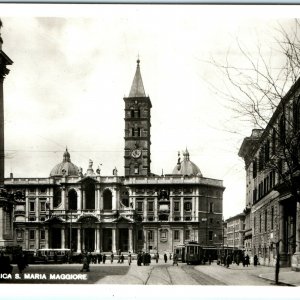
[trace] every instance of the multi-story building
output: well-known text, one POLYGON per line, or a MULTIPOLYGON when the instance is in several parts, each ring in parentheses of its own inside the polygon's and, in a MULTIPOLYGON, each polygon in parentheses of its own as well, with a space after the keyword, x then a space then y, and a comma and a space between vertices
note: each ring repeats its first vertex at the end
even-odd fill
POLYGON ((14 241, 24 249, 51 248, 69 248, 80 253, 83 249, 96 252, 121 251, 146 251, 171 252, 177 244, 182 244, 188 241, 197 241, 203 245, 218 246, 222 245, 222 202, 224 187, 222 181, 203 177, 199 168, 190 159, 190 155, 187 149, 183 152, 183 159, 178 157, 173 170, 170 174, 159 176, 151 173, 150 131, 151 125, 151 111, 152 105, 149 97, 145 95, 140 69, 140 63, 138 59, 136 71, 129 95, 125 97, 124 172, 125 176, 118 176, 118 170, 114 169, 111 176, 103 176, 99 168, 94 171, 91 159, 85 173, 72 162, 67 148, 61 162, 54 167, 47 178, 6 178, 5 185, 11 191, 16 192, 17 203, 14 210, 14 241))
POLYGON ((248 232, 248 237, 252 236, 252 256, 256 254, 261 264, 270 265, 274 265, 279 254, 281 265, 290 266, 293 255, 296 260, 296 264, 299 264, 299 255, 295 255, 297 243, 299 244, 299 202, 299 166, 299 145, 298 140, 300 124, 300 81, 298 80, 292 87, 279 104, 265 129, 257 129, 253 130, 251 136, 244 139, 239 151, 239 156, 244 157, 246 172, 246 209, 249 215, 246 225, 245 232, 248 232))
POLYGON ((244 213, 242 213, 229 218, 225 221, 227 225, 226 238, 226 245, 228 248, 232 248, 234 250, 244 250, 244 234, 245 222, 244 224, 245 217, 244 213))

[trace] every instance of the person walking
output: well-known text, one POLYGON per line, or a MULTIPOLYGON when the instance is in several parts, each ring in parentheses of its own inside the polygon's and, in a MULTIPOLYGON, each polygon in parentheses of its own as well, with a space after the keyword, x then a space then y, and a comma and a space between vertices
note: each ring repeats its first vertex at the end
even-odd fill
POLYGON ((174 253, 173 258, 173 266, 176 264, 178 267, 178 257, 176 253, 174 253))
POLYGON ((18 268, 20 274, 22 274, 23 270, 25 269, 26 265, 23 253, 21 252, 17 255, 16 260, 18 268))
POLYGON ((128 264, 131 265, 132 258, 131 253, 130 251, 128 254, 128 264))
POLYGON ((85 253, 83 253, 83 257, 82 261, 83 265, 81 271, 82 272, 87 272, 91 271, 89 269, 89 264, 88 255, 85 253))
POLYGON ((106 260, 106 254, 104 253, 102 257, 103 264, 105 264, 106 260))
POLYGON ((159 257, 159 253, 157 252, 155 257, 156 261, 156 263, 158 263, 159 257))
POLYGON ((245 258, 245 265, 248 267, 250 263, 250 259, 248 253, 245 258))
POLYGON ((120 258, 120 263, 124 263, 124 257, 123 253, 121 253, 120 258))
POLYGON ((114 257, 114 255, 112 251, 111 253, 111 263, 113 263, 114 257))
POLYGON ((164 255, 164 260, 166 264, 167 262, 167 258, 168 260, 166 252, 164 255))
POLYGON ((258 258, 256 254, 255 253, 253 260, 254 266, 256 267, 258 263, 258 258))

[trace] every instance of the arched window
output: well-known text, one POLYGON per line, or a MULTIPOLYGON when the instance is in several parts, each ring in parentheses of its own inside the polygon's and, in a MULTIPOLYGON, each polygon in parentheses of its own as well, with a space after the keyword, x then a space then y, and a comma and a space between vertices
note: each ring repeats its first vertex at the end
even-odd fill
POLYGON ((86 206, 86 209, 95 209, 95 184, 92 182, 86 182, 85 187, 86 206))
POLYGON ((105 189, 107 190, 104 190, 103 195, 103 209, 106 210, 111 210, 112 208, 112 193, 109 189, 105 189))
POLYGON ((58 207, 61 203, 61 189, 58 187, 57 186, 54 190, 53 205, 54 208, 58 207))
POLYGON ((69 210, 77 210, 77 192, 73 189, 71 189, 68 193, 68 200, 69 206, 69 210))

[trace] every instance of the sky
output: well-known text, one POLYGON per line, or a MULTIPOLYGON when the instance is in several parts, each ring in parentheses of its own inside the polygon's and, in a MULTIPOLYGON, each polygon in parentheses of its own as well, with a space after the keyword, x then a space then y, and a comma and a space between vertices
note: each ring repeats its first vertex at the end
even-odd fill
POLYGON ((5 131, 5 175, 13 173, 14 177, 48 177, 52 168, 61 161, 66 147, 70 152, 72 162, 85 171, 90 158, 94 163, 94 170, 101 163, 101 175, 112 175, 113 168, 117 167, 120 176, 124 174, 123 150, 124 146, 124 96, 128 96, 136 68, 136 61, 139 56, 142 77, 146 93, 152 101, 151 122, 151 171, 156 174, 170 174, 177 162, 177 151, 189 150, 191 161, 198 165, 204 177, 223 180, 224 188, 223 213, 225 219, 241 212, 245 207, 245 172, 243 159, 237 156, 244 137, 251 135, 252 125, 237 119, 225 98, 217 91, 226 87, 224 80, 211 60, 223 62, 228 52, 235 62, 239 63, 241 54, 237 46, 237 40, 251 52, 258 43, 262 44, 263 53, 267 58, 271 53, 279 24, 289 25, 299 11, 298 7, 259 6, 151 5, 46 5, 0 4, 0 10, 3 23, 1 34, 4 41, 3 50, 14 62, 4 83, 5 131))

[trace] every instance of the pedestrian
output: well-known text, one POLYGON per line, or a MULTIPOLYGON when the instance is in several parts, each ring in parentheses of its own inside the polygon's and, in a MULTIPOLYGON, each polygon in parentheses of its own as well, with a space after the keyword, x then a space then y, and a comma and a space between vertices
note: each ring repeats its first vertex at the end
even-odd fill
POLYGON ((22 273, 26 266, 26 265, 23 253, 22 252, 18 253, 18 254, 16 258, 16 261, 20 275, 22 273))
POLYGON ((231 262, 231 258, 229 254, 228 254, 226 258, 226 266, 228 269, 231 262))
POLYGON ((106 258, 106 254, 104 253, 102 257, 103 264, 105 264, 106 258))
POLYGON ((165 252, 164 256, 164 260, 166 264, 167 262, 167 254, 165 252))
POLYGON ((97 255, 97 260, 98 264, 100 264, 102 260, 102 254, 100 253, 98 254, 97 255))
POLYGON ((178 267, 178 257, 176 253, 174 253, 173 258, 173 266, 176 264, 178 267))
POLYGON ((256 267, 258 263, 258 258, 256 254, 255 253, 253 260, 254 266, 256 267))
POLYGON ((88 255, 85 253, 83 253, 83 262, 82 260, 83 265, 81 271, 82 272, 87 272, 91 271, 89 269, 89 264, 88 255))
POLYGON ((142 260, 142 256, 141 252, 139 252, 137 258, 137 265, 140 266, 141 266, 142 260))
POLYGON ((129 250, 128 257, 128 264, 131 265, 132 257, 131 258, 131 253, 129 250))
POLYGON ((248 254, 247 254, 245 259, 245 263, 247 267, 250 265, 250 259, 248 254))
POLYGON ((172 260, 172 253, 170 253, 169 256, 169 260, 172 260))
POLYGON ((121 252, 120 261, 120 263, 124 263, 124 256, 121 252))
POLYGON ((208 257, 209 266, 210 264, 211 266, 211 260, 212 262, 211 255, 208 256, 208 257))
POLYGON ((114 255, 112 251, 111 252, 111 263, 113 263, 114 257, 114 255))
POLYGON ((236 263, 239 267, 240 261, 240 256, 238 253, 236 256, 236 263))
POLYGON ((157 252, 155 257, 156 261, 156 263, 158 263, 159 257, 159 253, 157 252))

